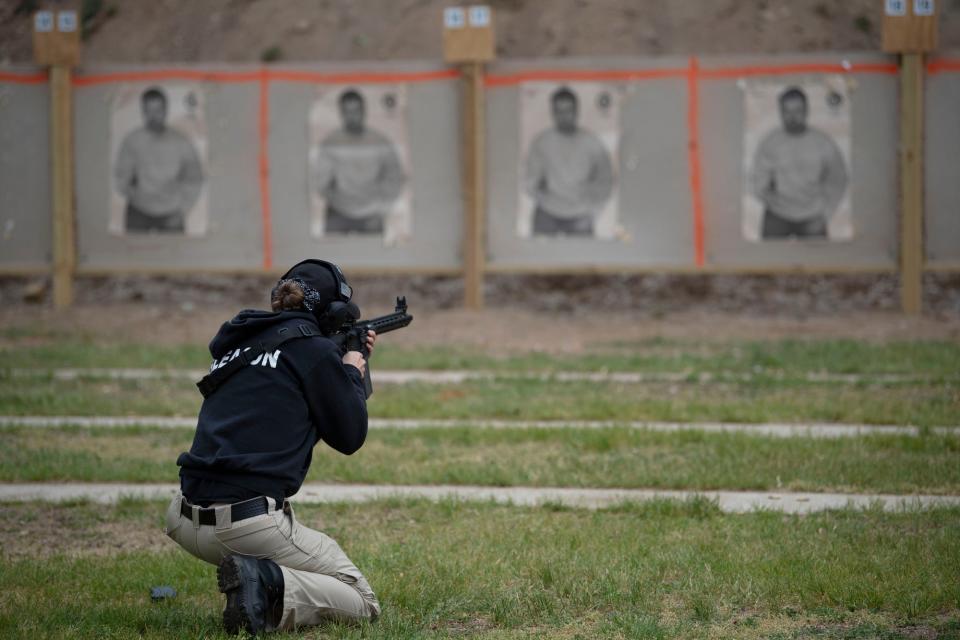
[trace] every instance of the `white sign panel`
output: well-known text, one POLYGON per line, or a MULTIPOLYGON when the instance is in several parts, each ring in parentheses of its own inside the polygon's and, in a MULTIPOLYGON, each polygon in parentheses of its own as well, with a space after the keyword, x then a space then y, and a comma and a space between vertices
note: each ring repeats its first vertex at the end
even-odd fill
POLYGON ((35 30, 38 32, 49 32, 53 31, 54 20, 52 11, 38 11, 35 16, 35 30))
POLYGON ((917 16, 933 16, 935 12, 935 0, 914 0, 914 14, 917 16))
POLYGON ((490 8, 484 5, 470 6, 469 13, 469 22, 472 27, 486 27, 490 25, 490 8))
POLYGON ((449 29, 457 29, 465 27, 466 18, 465 12, 462 7, 449 7, 444 10, 444 26, 449 29))
POLYGON ((76 32, 78 23, 76 11, 70 10, 66 11, 60 11, 57 15, 58 30, 61 32, 76 32))
POLYGON ((906 16, 907 4, 908 0, 885 0, 885 13, 890 16, 906 16))

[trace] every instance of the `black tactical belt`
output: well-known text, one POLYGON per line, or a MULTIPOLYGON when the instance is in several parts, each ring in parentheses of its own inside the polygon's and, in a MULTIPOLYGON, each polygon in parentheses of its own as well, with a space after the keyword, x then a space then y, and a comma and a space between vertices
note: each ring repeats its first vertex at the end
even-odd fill
MULTIPOLYGON (((232 523, 252 517, 269 513, 269 505, 266 497, 259 497, 230 505, 230 518, 232 523)), ((198 514, 199 525, 216 525, 216 508, 200 508, 198 514)), ((184 517, 192 519, 193 506, 183 499, 181 503, 181 513, 184 517)))

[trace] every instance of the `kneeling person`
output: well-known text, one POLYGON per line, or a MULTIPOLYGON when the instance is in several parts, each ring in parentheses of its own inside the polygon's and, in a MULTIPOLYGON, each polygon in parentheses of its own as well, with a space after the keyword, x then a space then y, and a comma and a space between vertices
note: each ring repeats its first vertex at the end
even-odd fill
MULTIPOLYGON (((166 513, 166 534, 191 554, 218 566, 219 589, 228 596, 222 619, 227 631, 256 633, 336 621, 374 620, 380 613, 380 604, 365 578, 331 537, 299 524, 287 499, 299 490, 309 469, 314 445, 321 440, 342 454, 352 454, 363 445, 367 432, 367 413, 363 378, 367 365, 361 352, 352 351, 341 357, 336 345, 327 337, 346 317, 359 318, 359 311, 351 299, 352 291, 337 266, 317 259, 295 264, 270 293, 273 312, 246 310, 224 324, 210 343, 211 374, 229 365, 229 376, 218 378, 219 387, 206 389, 191 450, 179 456, 181 488, 166 513)), ((367 347, 372 351, 376 336, 371 330, 367 347)))

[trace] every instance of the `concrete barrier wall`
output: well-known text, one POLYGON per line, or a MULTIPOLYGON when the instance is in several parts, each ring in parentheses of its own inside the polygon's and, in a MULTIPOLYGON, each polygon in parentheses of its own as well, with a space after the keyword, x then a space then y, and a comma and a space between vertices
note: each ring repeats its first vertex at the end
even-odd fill
POLYGON ((146 69, 112 68, 85 69, 76 94, 78 235, 80 270, 171 269, 277 269, 306 257, 321 255, 354 269, 457 269, 460 259, 461 202, 460 198, 458 100, 455 77, 432 79, 429 72, 448 71, 440 65, 414 64, 377 64, 373 78, 369 65, 311 66, 307 68, 271 67, 271 76, 261 76, 258 69, 203 67, 201 77, 196 78, 197 69, 146 69), (307 176, 308 138, 307 115, 319 84, 350 86, 371 80, 375 82, 408 82, 407 116, 414 199, 414 239, 390 248, 377 236, 311 238, 307 176), (132 84, 139 86, 198 81, 204 96, 208 144, 208 230, 201 238, 178 235, 116 235, 108 232, 111 186, 110 165, 110 105, 119 87, 132 84))
POLYGON ((655 60, 617 59, 516 60, 491 66, 487 115, 488 191, 488 257, 492 268, 501 270, 554 268, 638 266, 683 267, 694 263, 693 226, 688 162, 685 70, 688 64, 687 58, 659 58, 655 60), (520 92, 525 82, 548 80, 576 88, 576 82, 600 82, 608 85, 620 94, 620 145, 613 163, 618 166, 619 219, 630 240, 600 240, 592 238, 522 238, 515 232, 520 184, 520 92), (672 74, 661 78, 624 81, 621 73, 661 71, 672 74))
POLYGON ((48 85, 41 70, 26 67, 0 69, 0 271, 11 271, 41 269, 51 263, 52 232, 51 227, 51 193, 49 124, 50 114, 48 85))
MULTIPOLYGON (((581 269, 754 270, 799 268, 846 271, 896 269, 898 252, 897 81, 892 57, 832 54, 701 58, 696 61, 679 57, 516 60, 494 63, 489 69, 486 120, 488 184, 487 255, 492 271, 576 270, 581 269), (741 208, 744 106, 742 82, 768 79, 786 82, 837 73, 849 78, 851 109, 850 157, 853 240, 830 242, 749 242, 742 237, 741 208), (597 81, 620 87, 619 218, 625 233, 618 239, 520 237, 516 229, 521 157, 520 92, 524 82, 597 81)), ((78 72, 75 90, 78 266, 82 272, 208 270, 277 270, 307 255, 323 255, 355 270, 456 272, 461 262, 462 224, 459 83, 451 70, 439 63, 365 63, 268 68, 208 65, 176 68, 88 67, 78 72), (389 247, 378 237, 312 237, 309 232, 307 115, 318 85, 350 85, 390 81, 406 86, 406 120, 413 199, 413 238, 389 247), (110 205, 110 105, 119 87, 181 81, 199 83, 204 93, 207 134, 209 226, 202 236, 114 235, 108 232, 110 205)), ((37 69, 8 69, 0 73, 0 271, 25 271, 51 264, 49 124, 49 92, 37 69)), ((930 73, 927 104, 926 245, 930 266, 946 268, 960 264, 960 184, 956 177, 955 150, 960 143, 960 72, 959 68, 930 73)))
POLYGON ((705 261, 708 266, 761 268, 768 267, 786 267, 855 269, 896 268, 898 252, 898 159, 897 75, 892 71, 894 58, 874 55, 834 56, 747 57, 703 59, 699 115, 705 227, 705 261), (774 79, 785 84, 822 74, 816 68, 830 69, 833 65, 851 65, 851 134, 850 182, 853 226, 853 239, 849 241, 785 242, 781 241, 747 242, 741 232, 741 186, 744 180, 741 159, 743 155, 743 96, 738 84, 741 77, 753 79, 774 79), (882 65, 891 65, 886 72, 882 65))
MULTIPOLYGON (((198 83, 204 97, 209 146, 206 173, 209 209, 209 230, 201 237, 162 234, 116 235, 108 232, 112 191, 111 160, 111 106, 119 89, 126 85, 144 89, 154 85, 173 84, 185 81, 178 77, 149 77, 150 73, 163 72, 157 69, 111 67, 85 69, 80 77, 91 83, 77 86, 75 92, 75 118, 78 268, 96 270, 157 269, 251 269, 260 266, 263 258, 261 212, 258 182, 258 83, 234 81, 228 76, 198 83)), ((203 68, 212 73, 243 73, 242 69, 203 68)))
POLYGON ((396 270, 458 270, 461 261, 462 211, 460 160, 459 84, 443 65, 418 63, 365 64, 309 67, 289 70, 288 79, 278 79, 270 84, 270 193, 273 233, 274 260, 278 265, 291 264, 305 257, 321 255, 348 268, 396 270), (307 114, 316 93, 316 83, 309 81, 313 74, 327 75, 336 79, 335 85, 346 87, 369 84, 371 67, 381 76, 371 80, 406 86, 406 121, 410 178, 413 202, 412 235, 409 241, 387 246, 381 236, 334 236, 313 239, 308 232, 309 211, 307 114), (451 75, 447 78, 434 78, 436 72, 451 75))
MULTIPOLYGON (((930 267, 960 268, 960 168, 957 160, 960 147, 960 64, 945 64, 941 69, 934 58, 927 81, 926 106, 926 143, 925 172, 926 184, 925 237, 927 262, 930 267)), ((959 51, 954 57, 946 54, 939 59, 944 61, 960 59, 959 51)))

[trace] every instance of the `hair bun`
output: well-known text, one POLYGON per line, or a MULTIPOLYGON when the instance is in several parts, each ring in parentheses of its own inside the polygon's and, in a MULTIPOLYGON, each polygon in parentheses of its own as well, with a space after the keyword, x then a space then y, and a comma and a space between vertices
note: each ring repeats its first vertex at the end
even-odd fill
POLYGON ((292 280, 283 280, 275 287, 271 293, 271 305, 273 311, 277 311, 294 310, 302 308, 303 302, 305 298, 305 294, 301 286, 296 282, 292 280))

